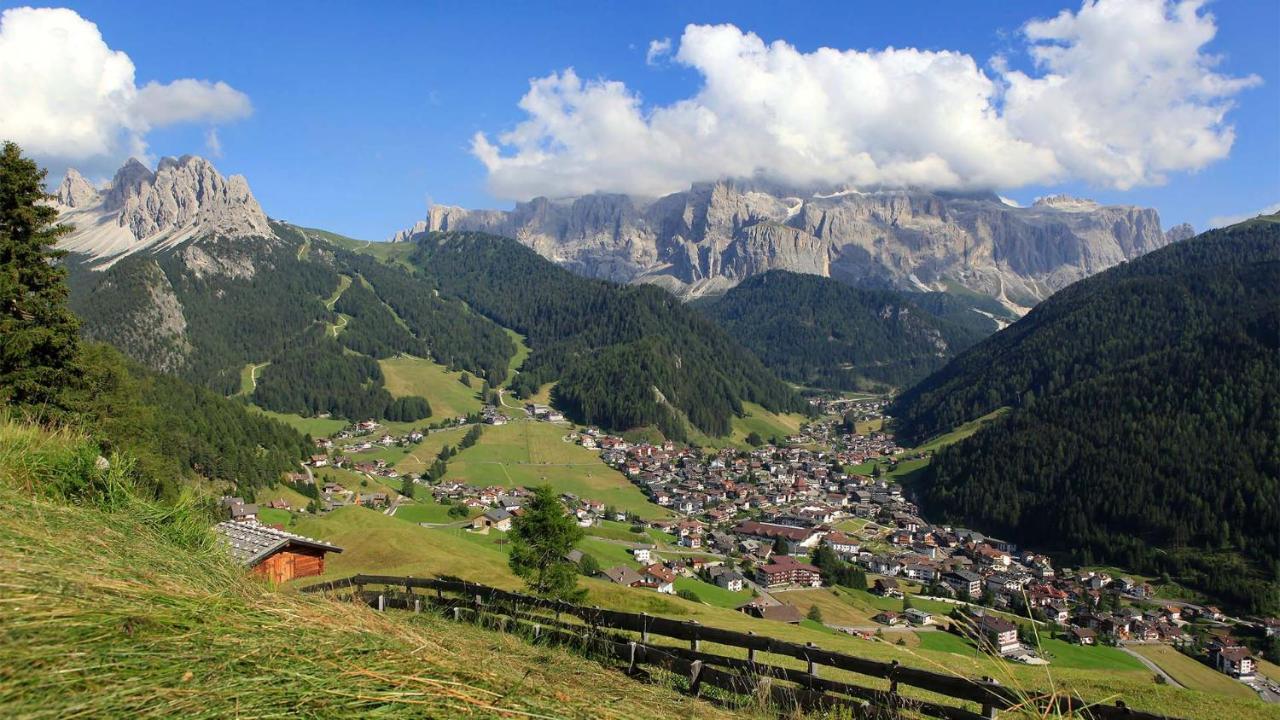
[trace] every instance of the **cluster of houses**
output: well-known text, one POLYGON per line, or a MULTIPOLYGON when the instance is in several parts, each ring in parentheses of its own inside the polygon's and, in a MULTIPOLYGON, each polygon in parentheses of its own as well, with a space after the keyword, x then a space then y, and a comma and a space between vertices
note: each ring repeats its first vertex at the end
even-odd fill
MULTIPOLYGON (((486 533, 490 528, 505 531, 509 529, 511 518, 519 515, 522 506, 533 493, 524 487, 509 488, 498 486, 481 487, 457 482, 444 482, 430 488, 436 503, 462 505, 470 510, 482 510, 486 511, 472 520, 472 529, 486 533)), ((611 510, 605 503, 564 492, 560 498, 582 527, 590 527, 605 519, 623 521, 629 519, 626 513, 611 510)))
POLYGON ((528 417, 541 421, 556 423, 565 422, 565 417, 561 412, 548 406, 532 403, 527 403, 524 408, 528 417))
MULTIPOLYGON (((636 443, 589 428, 577 434, 579 444, 599 451, 606 462, 623 473, 655 503, 684 515, 680 520, 653 524, 675 535, 680 546, 740 557, 744 570, 723 569, 762 590, 821 586, 822 571, 796 556, 806 556, 823 544, 837 556, 879 577, 873 592, 901 598, 900 579, 921 586, 925 595, 984 604, 1058 625, 1068 640, 1083 645, 1129 641, 1183 643, 1188 609, 1173 606, 1144 609, 1112 601, 1119 597, 1140 601, 1154 596, 1150 585, 1100 572, 1056 570, 1047 555, 1017 548, 1014 544, 969 529, 929 524, 893 480, 847 472, 843 469, 876 458, 897 458, 903 452, 887 433, 842 434, 838 422, 812 422, 785 446, 768 445, 745 452, 727 448, 709 456, 671 444, 636 443)), ((1013 623, 996 613, 985 613, 974 618, 979 632, 993 652, 1025 653, 1013 623)), ((825 413, 853 411, 875 418, 883 408, 883 401, 821 401, 825 413)), ((1233 675, 1249 665, 1236 649, 1213 653, 1212 662, 1233 675)), ((881 622, 927 624, 933 620, 928 612, 883 613, 881 622)), ((1211 620, 1219 611, 1205 608, 1211 620)))

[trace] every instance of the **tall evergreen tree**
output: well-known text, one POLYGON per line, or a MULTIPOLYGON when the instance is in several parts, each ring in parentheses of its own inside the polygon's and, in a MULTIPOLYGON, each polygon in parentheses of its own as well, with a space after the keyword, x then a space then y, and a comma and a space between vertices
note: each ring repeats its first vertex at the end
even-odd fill
POLYGON ((58 404, 63 390, 75 376, 78 322, 67 306, 66 270, 55 262, 65 253, 53 249, 58 238, 71 230, 68 226, 56 224, 57 210, 41 202, 49 197, 43 188, 46 171, 24 156, 16 143, 6 141, 0 154, 0 402, 31 406, 58 404))
POLYGON ((579 600, 585 592, 577 586, 577 566, 565 558, 584 535, 584 531, 574 522, 550 486, 544 485, 534 489, 534 495, 523 514, 513 521, 509 538, 511 546, 509 564, 513 572, 524 580, 531 591, 537 595, 568 600, 579 600))

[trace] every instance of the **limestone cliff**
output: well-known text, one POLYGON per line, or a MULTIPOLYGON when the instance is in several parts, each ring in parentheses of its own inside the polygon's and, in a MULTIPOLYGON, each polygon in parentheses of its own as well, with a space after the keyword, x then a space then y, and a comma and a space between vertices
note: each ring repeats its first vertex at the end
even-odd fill
POLYGON ((1030 208, 1015 207, 990 194, 958 195, 909 190, 863 192, 847 189, 829 193, 799 192, 756 184, 725 181, 704 184, 655 200, 600 194, 559 201, 538 198, 505 212, 434 206, 425 220, 392 238, 405 241, 418 233, 439 230, 475 230, 513 237, 547 257, 580 273, 622 282, 653 282, 688 297, 723 291, 748 277, 776 268, 831 277, 864 286, 935 289, 959 286, 1000 299, 1012 308, 1027 308, 1069 283, 1177 240, 1186 232, 1178 228, 1165 235, 1155 210, 1124 206, 1109 206, 1066 196, 1043 198, 1030 208))

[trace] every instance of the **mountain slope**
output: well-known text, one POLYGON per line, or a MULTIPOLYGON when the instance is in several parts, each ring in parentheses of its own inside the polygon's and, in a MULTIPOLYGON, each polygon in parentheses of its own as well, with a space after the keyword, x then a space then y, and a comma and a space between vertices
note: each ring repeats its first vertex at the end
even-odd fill
POLYGON ((1280 602, 1280 452, 1280 223, 1255 222, 1198 236, 1066 288, 1008 328, 966 352, 901 397, 890 410, 905 438, 916 442, 1004 405, 1014 408, 1000 420, 940 453, 931 465, 926 504, 952 517, 1041 546, 1071 550, 1078 560, 1104 559, 1149 572, 1169 572, 1245 607, 1275 610, 1280 602))
POLYGON ((660 288, 623 286, 582 278, 558 267, 510 239, 475 233, 433 233, 417 237, 417 247, 409 260, 431 278, 442 294, 458 298, 498 323, 524 335, 532 351, 515 382, 527 394, 549 380, 558 379, 553 398, 577 420, 622 429, 655 423, 672 437, 684 437, 680 414, 705 433, 728 435, 730 415, 742 413, 742 401, 755 402, 771 410, 795 410, 801 406, 795 394, 756 359, 716 327, 660 288))
MULTIPOLYGON (((697 302, 695 306, 756 354, 771 369, 789 381, 822 388, 853 390, 882 385, 900 386, 915 382, 942 365, 951 357, 997 329, 996 321, 971 309, 972 320, 965 325, 936 315, 916 303, 925 294, 859 289, 825 278, 782 271, 772 271, 746 279, 721 297, 697 302)), ((948 308, 947 316, 958 311, 948 308)))
POLYGON ((1185 227, 1164 234, 1155 210, 1093 203, 1065 197, 1046 198, 1027 208, 1013 207, 993 195, 962 195, 906 190, 812 192, 752 182, 725 181, 701 184, 657 200, 602 193, 565 200, 533 199, 509 211, 473 210, 443 206, 432 207, 428 218, 394 237, 400 241, 428 231, 470 230, 515 238, 538 253, 581 274, 622 282, 655 282, 684 298, 720 293, 748 277, 773 269, 832 277, 862 287, 941 290, 954 285, 1000 300, 1015 309, 1029 307, 1066 285, 1118 263, 1135 258, 1185 235, 1185 227))
POLYGON ((250 364, 265 367, 251 398, 268 409, 315 414, 327 412, 357 420, 374 416, 416 421, 431 410, 422 398, 392 399, 374 360, 406 353, 463 369, 500 383, 516 348, 502 329, 458 303, 436 297, 403 266, 385 264, 335 245, 337 237, 268 221, 242 178, 224 179, 206 160, 164 158, 154 173, 134 160, 125 165, 107 188, 95 189, 71 171, 55 195, 61 221, 76 227, 59 245, 69 253, 73 309, 82 317, 85 337, 110 342, 140 364, 231 395, 239 390, 241 370, 250 364))

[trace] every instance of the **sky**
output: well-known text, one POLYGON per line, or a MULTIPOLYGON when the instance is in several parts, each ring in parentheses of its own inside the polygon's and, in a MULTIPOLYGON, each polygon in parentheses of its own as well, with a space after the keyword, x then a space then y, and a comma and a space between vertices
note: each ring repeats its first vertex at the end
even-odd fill
POLYGON ((15 139, 57 177, 70 166, 101 182, 129 156, 204 155, 226 174, 243 173, 269 216, 377 241, 423 217, 431 203, 505 208, 536 195, 564 197, 598 191, 659 195, 719 177, 763 177, 799 188, 925 187, 949 190, 991 190, 1022 205, 1054 192, 1158 209, 1165 227, 1186 221, 1201 229, 1278 206, 1280 195, 1280 1, 1165 2, 1161 0, 765 3, 373 2, 284 2, 152 3, 112 0, 37 7, 0 3, 0 138, 15 139))

